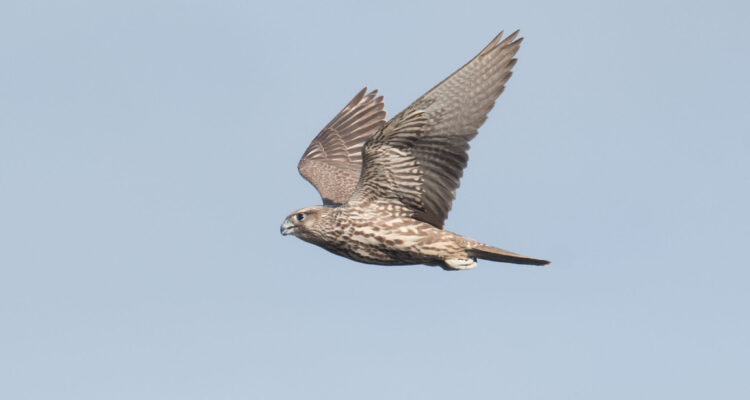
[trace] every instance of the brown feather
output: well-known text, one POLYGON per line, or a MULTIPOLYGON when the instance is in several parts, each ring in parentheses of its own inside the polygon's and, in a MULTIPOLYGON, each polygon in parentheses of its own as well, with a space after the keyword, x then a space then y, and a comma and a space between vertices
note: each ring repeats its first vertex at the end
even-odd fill
POLYGON ((288 216, 280 228, 283 235, 292 235, 339 255, 364 263, 388 265, 426 264, 453 270, 474 268, 477 258, 514 263, 544 265, 547 261, 509 252, 442 229, 468 160, 469 141, 475 136, 510 76, 521 41, 516 32, 501 40, 502 32, 468 63, 425 94, 386 124, 382 98, 362 90, 318 135, 309 146, 298 166, 302 175, 317 187, 327 206, 316 206, 300 209, 288 216))
POLYGON ((312 141, 303 155, 298 165, 298 169, 301 175, 314 185, 320 194, 325 204, 342 204, 347 201, 353 191, 360 176, 362 159, 361 155, 363 143, 385 124, 386 115, 382 96, 376 97, 377 89, 366 95, 367 88, 364 88, 330 121, 312 141))
POLYGON ((363 172, 359 184, 352 197, 352 201, 364 201, 379 198, 403 205, 413 210, 415 218, 441 228, 450 210, 465 167, 468 161, 469 141, 477 135, 478 128, 483 124, 511 75, 511 70, 516 61, 513 57, 520 47, 521 40, 517 31, 502 40, 502 32, 473 59, 418 99, 389 122, 365 143, 363 172))

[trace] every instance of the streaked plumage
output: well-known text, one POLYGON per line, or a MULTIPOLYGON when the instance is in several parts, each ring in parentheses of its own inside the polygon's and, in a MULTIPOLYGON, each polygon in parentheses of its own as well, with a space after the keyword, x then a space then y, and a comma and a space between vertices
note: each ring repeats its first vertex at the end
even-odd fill
POLYGON ((521 41, 517 31, 503 39, 501 32, 474 58, 386 123, 383 98, 362 89, 315 138, 305 152, 298 166, 300 173, 316 187, 325 205, 305 208, 292 213, 282 224, 281 234, 291 234, 339 255, 361 262, 385 265, 423 264, 440 266, 448 270, 474 268, 477 258, 523 264, 546 265, 548 261, 524 256, 493 247, 442 229, 468 160, 469 141, 474 138, 511 75, 521 41))

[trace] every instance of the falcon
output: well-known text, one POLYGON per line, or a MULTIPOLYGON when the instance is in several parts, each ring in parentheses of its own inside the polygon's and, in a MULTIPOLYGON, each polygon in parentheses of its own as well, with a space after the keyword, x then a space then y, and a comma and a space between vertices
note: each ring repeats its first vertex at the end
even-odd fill
POLYGON ((377 97, 377 90, 362 89, 310 143, 297 166, 301 175, 316 187, 324 205, 303 208, 292 213, 282 222, 281 235, 292 235, 336 254, 363 263, 383 265, 401 265, 424 264, 450 270, 463 270, 475 267, 478 259, 520 264, 545 265, 550 262, 500 249, 443 229, 468 159, 469 142, 476 136, 510 77, 522 39, 516 31, 503 39, 503 31, 470 61, 387 122, 382 95, 377 97))

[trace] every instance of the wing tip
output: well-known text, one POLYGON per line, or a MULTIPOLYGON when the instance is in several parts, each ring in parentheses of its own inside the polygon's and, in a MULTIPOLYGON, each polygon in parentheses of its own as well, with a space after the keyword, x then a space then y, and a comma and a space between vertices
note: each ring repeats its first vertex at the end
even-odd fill
POLYGON ((504 30, 502 30, 489 42, 485 48, 480 51, 479 55, 483 55, 498 47, 513 46, 519 47, 521 42, 523 41, 523 37, 518 37, 521 29, 516 29, 516 30, 504 38, 503 39, 504 30))
POLYGON ((368 92, 368 87, 364 86, 352 99, 349 103, 345 108, 359 104, 363 102, 383 103, 383 95, 377 96, 378 92, 378 89, 374 89, 368 92))

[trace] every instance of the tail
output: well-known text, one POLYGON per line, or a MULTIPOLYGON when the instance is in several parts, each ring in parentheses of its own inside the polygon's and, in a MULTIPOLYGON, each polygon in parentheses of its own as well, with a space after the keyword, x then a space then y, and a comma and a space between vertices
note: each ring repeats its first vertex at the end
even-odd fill
POLYGON ((494 261, 519 264, 536 265, 546 265, 550 263, 549 261, 525 256, 483 244, 478 244, 467 250, 468 255, 476 258, 494 261))

